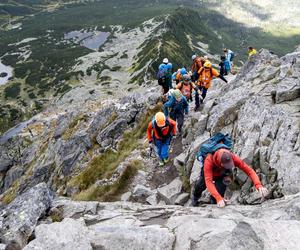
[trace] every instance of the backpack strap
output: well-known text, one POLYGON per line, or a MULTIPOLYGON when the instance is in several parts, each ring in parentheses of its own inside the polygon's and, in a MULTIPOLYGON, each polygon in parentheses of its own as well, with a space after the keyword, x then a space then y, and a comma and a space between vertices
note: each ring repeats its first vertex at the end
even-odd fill
POLYGON ((160 138, 165 139, 163 138, 168 138, 170 136, 172 129, 173 131, 173 126, 169 121, 167 117, 166 122, 166 123, 164 127, 169 127, 169 129, 167 135, 163 135, 161 129, 157 124, 154 118, 152 121, 152 126, 156 131, 160 138), (153 123, 154 121, 154 125, 153 127, 153 123))

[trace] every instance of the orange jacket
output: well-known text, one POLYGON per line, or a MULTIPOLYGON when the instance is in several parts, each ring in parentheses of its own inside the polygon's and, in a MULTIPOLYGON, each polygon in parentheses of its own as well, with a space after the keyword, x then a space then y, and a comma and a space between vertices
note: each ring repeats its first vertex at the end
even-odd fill
POLYGON ((211 86, 211 82, 213 78, 214 77, 218 77, 219 75, 218 71, 212 68, 208 70, 205 70, 204 68, 200 68, 198 72, 199 76, 199 80, 198 84, 201 86, 202 86, 207 89, 211 86))
POLYGON ((203 66, 202 63, 203 58, 199 57, 196 57, 196 58, 193 62, 191 70, 193 71, 191 72, 193 72, 197 71, 197 73, 199 69, 203 66))
MULTIPOLYGON (((224 169, 221 165, 220 160, 220 156, 217 151, 214 155, 210 154, 206 157, 204 164, 204 172, 205 182, 208 190, 211 194, 216 200, 218 202, 222 200, 223 198, 218 192, 213 182, 214 178, 215 177, 219 177, 221 176, 224 169)), ((262 185, 257 175, 254 170, 250 167, 236 155, 232 153, 232 158, 235 166, 242 170, 250 177, 254 184, 256 188, 257 189, 258 189, 263 186, 262 185)))
MULTIPOLYGON (((152 127, 152 121, 148 123, 147 136, 148 140, 150 143, 153 139, 153 134, 156 139, 160 140, 162 139, 159 135, 155 128, 152 127)), ((172 132, 170 132, 174 135, 176 135, 176 122, 170 118, 167 118, 169 122, 170 125, 172 125, 172 132)), ((166 126, 168 127, 163 127, 163 129, 161 131, 163 135, 167 135, 169 132, 170 126, 166 126)))

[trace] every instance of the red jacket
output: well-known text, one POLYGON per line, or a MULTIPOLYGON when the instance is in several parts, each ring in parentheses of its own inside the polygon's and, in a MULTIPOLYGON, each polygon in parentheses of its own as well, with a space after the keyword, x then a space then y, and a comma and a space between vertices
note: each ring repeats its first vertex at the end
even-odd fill
MULTIPOLYGON (((221 165, 220 158, 216 151, 215 155, 209 154, 206 158, 204 164, 204 172, 205 182, 208 190, 211 194, 216 200, 218 202, 222 200, 223 198, 218 192, 213 182, 214 177, 220 177, 224 169, 221 165)), ((232 158, 235 166, 242 170, 250 177, 254 184, 256 188, 257 189, 258 189, 263 186, 262 185, 257 175, 254 170, 250 167, 236 155, 232 153, 232 158)))
MULTIPOLYGON (((152 127, 152 121, 148 123, 147 136, 148 140, 150 143, 153 139, 153 137, 154 135, 156 139, 160 140, 162 139, 159 135, 155 128, 152 127), (152 132, 153 130, 153 134, 152 132)), ((171 133, 173 134, 171 135, 176 135, 176 122, 170 118, 167 118, 170 124, 173 128, 171 133)), ((164 127, 162 131, 161 131, 163 135, 167 135, 169 132, 170 126, 166 127, 164 127)))

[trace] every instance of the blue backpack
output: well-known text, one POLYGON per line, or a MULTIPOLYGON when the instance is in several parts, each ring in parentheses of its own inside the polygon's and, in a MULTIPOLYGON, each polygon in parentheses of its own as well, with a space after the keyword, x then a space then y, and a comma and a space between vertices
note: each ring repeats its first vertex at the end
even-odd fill
POLYGON ((232 52, 229 54, 231 55, 230 60, 231 61, 234 59, 235 55, 235 54, 236 53, 232 52))
POLYGON ((156 77, 157 77, 157 80, 164 78, 166 74, 166 70, 163 68, 164 69, 159 69, 159 70, 156 77))
POLYGON ((199 161, 203 164, 206 157, 209 153, 213 153, 217 151, 218 149, 223 148, 230 150, 232 149, 232 140, 230 136, 228 134, 224 135, 224 134, 220 132, 214 135, 202 144, 199 150, 196 155, 198 161, 199 161))

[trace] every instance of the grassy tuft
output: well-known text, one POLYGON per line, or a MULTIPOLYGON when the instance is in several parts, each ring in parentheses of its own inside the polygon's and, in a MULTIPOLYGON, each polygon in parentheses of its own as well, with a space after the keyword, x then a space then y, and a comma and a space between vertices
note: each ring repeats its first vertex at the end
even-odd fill
POLYGON ((5 192, 2 197, 1 200, 3 203, 4 204, 8 204, 10 203, 16 198, 18 190, 19 190, 20 184, 19 180, 16 180, 8 190, 6 191, 5 192))
POLYGON ((132 151, 138 147, 138 140, 144 136, 146 132, 147 127, 150 120, 157 111, 161 110, 162 104, 158 104, 152 109, 148 109, 142 116, 139 120, 137 126, 133 129, 124 133, 123 138, 118 145, 118 150, 116 151, 108 150, 102 154, 93 158, 91 162, 84 171, 70 180, 69 185, 74 187, 78 187, 81 192, 81 195, 85 197, 95 197, 94 192, 99 193, 98 191, 99 187, 95 187, 94 183, 98 180, 111 177, 118 165, 122 162, 129 156, 132 151))
POLYGON ((110 185, 100 186, 99 187, 95 185, 92 186, 86 190, 83 191, 74 197, 76 201, 77 200, 82 200, 89 201, 87 200, 109 201, 115 201, 119 199, 120 195, 126 191, 133 178, 136 174, 138 170, 142 165, 141 161, 137 160, 133 160, 126 166, 126 170, 124 172, 117 181, 110 185))

